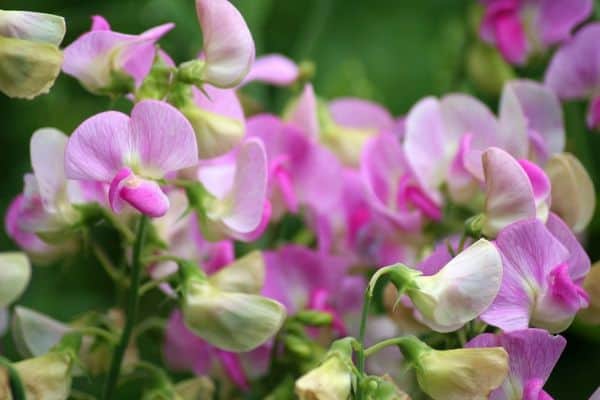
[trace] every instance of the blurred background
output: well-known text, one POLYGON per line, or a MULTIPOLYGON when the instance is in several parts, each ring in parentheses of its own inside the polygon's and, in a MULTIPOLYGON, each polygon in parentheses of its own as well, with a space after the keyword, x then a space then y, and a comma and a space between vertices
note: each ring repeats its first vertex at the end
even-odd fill
MULTIPOLYGON (((432 0, 410 1, 388 0, 233 0, 246 18, 254 37, 258 54, 281 52, 297 61, 310 60, 316 65, 315 88, 321 97, 359 96, 381 102, 395 115, 402 115, 419 99, 427 95, 439 95, 453 91, 466 91, 478 96, 496 110, 497 93, 502 81, 514 73, 499 60, 495 52, 477 42, 473 8, 475 0, 432 0)), ((109 107, 126 108, 127 104, 111 104, 107 98, 91 96, 73 79, 64 75, 59 78, 50 94, 31 101, 12 100, 0 95, 2 130, 0 134, 0 169, 2 176, 0 187, 0 212, 4 213, 13 197, 22 190, 22 176, 29 171, 29 139, 33 131, 43 126, 53 126, 69 134, 84 119, 109 107)), ((193 0, 19 0, 4 0, 1 8, 47 12, 64 16, 67 23, 67 34, 63 47, 90 28, 90 15, 101 14, 109 20, 114 30, 126 33, 137 33, 164 22, 176 22, 176 28, 159 43, 178 62, 193 58, 201 48, 201 35, 196 18, 193 0)), ((88 309, 102 309, 111 305, 111 283, 102 273, 94 274, 77 264, 92 262, 89 256, 60 265, 35 269, 32 283, 20 303, 60 319, 70 319, 88 309)), ((546 388, 557 399, 587 399, 600 382, 600 329, 576 323, 566 334, 568 345, 546 388)), ((584 104, 573 103, 565 106, 569 150, 581 158, 599 189, 600 159, 595 156, 600 149, 600 138, 584 130, 584 104)), ((282 94, 271 88, 249 87, 250 94, 276 110, 283 105, 282 94)), ((586 238, 587 248, 593 261, 600 259, 600 216, 596 215, 586 238)), ((538 60, 537 65, 515 72, 520 75, 540 79, 546 60, 538 60)), ((14 249, 14 245, 2 230, 0 234, 0 251, 14 249)))

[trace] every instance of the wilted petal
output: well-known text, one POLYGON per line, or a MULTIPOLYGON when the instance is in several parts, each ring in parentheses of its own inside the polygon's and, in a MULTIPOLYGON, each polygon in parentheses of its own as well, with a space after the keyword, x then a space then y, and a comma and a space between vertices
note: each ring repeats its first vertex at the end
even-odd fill
POLYGON ((239 84, 249 72, 255 57, 254 42, 245 21, 237 9, 227 0, 196 0, 196 8, 203 35, 203 50, 206 63, 203 73, 203 80, 217 87, 230 88, 239 84))

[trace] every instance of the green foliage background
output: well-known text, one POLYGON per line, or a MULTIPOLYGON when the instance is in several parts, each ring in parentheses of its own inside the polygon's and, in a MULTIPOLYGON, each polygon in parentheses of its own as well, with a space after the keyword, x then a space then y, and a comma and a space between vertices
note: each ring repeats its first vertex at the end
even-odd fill
MULTIPOLYGON (((466 51, 473 40, 473 28, 469 21, 474 1, 462 0, 236 0, 235 3, 246 17, 255 38, 258 54, 281 52, 298 61, 311 60, 317 64, 317 74, 314 80, 316 90, 322 97, 359 96, 382 102, 396 115, 404 114, 421 96, 445 94, 452 90, 465 90, 484 98, 494 110, 496 98, 471 81, 465 70, 466 51)), ((11 199, 22 190, 22 175, 30 170, 28 155, 29 138, 33 131, 44 126, 53 126, 69 133, 84 119, 109 107, 109 99, 91 96, 71 77, 61 76, 50 94, 31 101, 12 100, 0 95, 1 130, 0 135, 0 212, 4 213, 11 199)), ((136 33, 163 22, 174 21, 177 26, 160 44, 179 62, 193 58, 201 48, 201 34, 196 20, 193 0, 5 0, 1 8, 48 12, 64 16, 68 24, 64 46, 90 27, 89 15, 103 14, 118 32, 136 33)), ((84 254, 63 264, 35 269, 32 284, 20 303, 62 319, 69 319, 89 309, 106 309, 114 302, 112 285, 90 255, 84 254)), ((600 382, 600 329, 576 324, 567 332, 568 346, 547 386, 549 392, 558 400, 587 399, 600 382)), ((578 155, 591 173, 598 189, 600 166, 596 151, 600 150, 600 138, 585 131, 582 103, 565 106, 569 150, 578 155)), ((597 214, 587 236, 587 247, 593 260, 600 260, 600 218, 597 214)), ((284 98, 270 88, 253 87, 250 93, 274 107, 280 107, 284 98)), ((0 250, 14 249, 14 244, 0 231, 0 250)), ((534 67, 519 74, 539 78, 543 70, 534 67)), ((3 342, 10 353, 10 340, 5 338, 3 342)), ((127 103, 115 105, 126 109, 127 103)), ((494 79, 490 70, 489 81, 494 79)))

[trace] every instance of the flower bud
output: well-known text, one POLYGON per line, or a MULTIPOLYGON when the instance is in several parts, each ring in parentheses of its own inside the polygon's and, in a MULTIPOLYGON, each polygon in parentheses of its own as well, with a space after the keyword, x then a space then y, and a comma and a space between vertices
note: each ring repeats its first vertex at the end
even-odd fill
POLYGON ((345 338, 334 342, 324 361, 316 368, 308 372, 297 380, 295 386, 295 391, 300 400, 347 400, 350 396, 353 378, 351 357, 352 355, 349 339, 345 338))
POLYGON ((545 170, 551 182, 552 189, 551 194, 552 199, 551 210, 557 214, 576 232, 581 232, 589 223, 594 213, 596 203, 595 194, 593 183, 589 175, 579 160, 571 154, 567 153, 561 153, 551 157, 546 166, 545 170))
POLYGON ((56 45, 14 38, 0 37, 0 90, 10 97, 31 99, 41 94, 47 93, 60 73, 63 57, 61 52, 56 45))
POLYGON ((366 388, 367 391, 366 396, 366 400, 410 400, 408 394, 398 388, 392 379, 387 375, 380 377, 368 377, 369 381, 366 388))
POLYGON ((583 285, 584 290, 586 291, 589 297, 589 308, 583 309, 579 312, 579 316, 586 322, 592 324, 600 324, 600 261, 594 264, 585 278, 583 285))
POLYGON ((243 138, 245 133, 244 125, 239 120, 207 111, 200 108, 192 104, 183 107, 181 110, 190 122, 196 135, 199 155, 200 159, 213 158, 225 154, 239 144, 243 138))
POLYGON ((185 278, 183 284, 183 297, 181 306, 185 322, 188 328, 199 336, 215 346, 229 351, 240 352, 252 350, 266 341, 279 330, 286 316, 285 309, 280 303, 259 295, 224 291, 212 284, 199 274, 199 270, 195 267, 182 265, 185 278), (196 268, 195 272, 189 268, 196 268))
POLYGON ((422 390, 435 400, 487 399, 490 392, 500 386, 508 374, 509 369, 508 360, 508 353, 501 347, 454 349, 438 351, 431 348, 414 337, 407 337, 399 346, 403 354, 414 366, 418 383, 422 390))
POLYGON ((259 294, 264 284, 265 274, 265 261, 260 251, 252 251, 246 255, 237 259, 237 260, 211 275, 208 279, 211 284, 221 290, 231 292, 239 292, 251 294, 259 294))
POLYGON ((24 291, 30 279, 31 273, 31 267, 28 259, 24 253, 15 252, 0 253, 0 307, 7 306, 18 298, 24 291))

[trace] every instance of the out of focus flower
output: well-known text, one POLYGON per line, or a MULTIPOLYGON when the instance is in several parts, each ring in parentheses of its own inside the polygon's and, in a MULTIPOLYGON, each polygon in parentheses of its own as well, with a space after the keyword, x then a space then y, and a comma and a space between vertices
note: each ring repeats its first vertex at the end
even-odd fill
POLYGON ((267 168, 267 160, 263 143, 259 139, 251 138, 243 143, 238 150, 221 158, 201 163, 197 172, 197 176, 203 187, 202 191, 198 193, 188 190, 188 196, 192 196, 195 207, 199 207, 200 219, 200 226, 204 237, 210 240, 221 240, 225 234, 242 241, 252 241, 260 236, 267 226, 270 215, 270 204, 266 198, 268 173, 267 168))
POLYGON ((599 263, 595 263, 590 270, 584 280, 583 287, 589 296, 589 304, 588 308, 581 310, 579 314, 584 321, 593 324, 600 324, 600 272, 599 263))
POLYGON ((62 41, 65 34, 65 22, 62 17, 50 14, 22 11, 14 11, 0 10, 0 90, 9 97, 24 98, 30 99, 49 91, 60 72, 63 56, 58 47, 62 41))
POLYGON ((126 203, 142 213, 152 217, 159 217, 165 214, 169 207, 169 200, 156 181, 167 173, 196 165, 198 160, 196 142, 192 127, 182 114, 166 103, 152 100, 146 100, 137 104, 133 109, 130 117, 119 112, 111 111, 101 113, 86 120, 78 127, 70 138, 66 149, 65 168, 67 177, 71 179, 95 181, 110 184, 109 201, 112 209, 119 213, 126 203))
POLYGON ((449 400, 486 399, 493 390, 499 387, 506 378, 509 371, 508 354, 502 347, 455 349, 451 350, 434 350, 416 338, 408 335, 399 344, 400 349, 407 360, 413 364, 419 385, 423 391, 435 400, 449 400))
POLYGON ((480 315, 492 302, 498 293, 503 273, 500 255, 493 244, 484 239, 480 240, 461 252, 435 274, 426 276, 417 271, 401 265, 392 266, 381 269, 373 276, 370 284, 371 290, 378 278, 383 275, 389 275, 391 281, 400 291, 408 296, 418 312, 417 318, 432 329, 439 332, 450 332, 458 329, 466 323, 480 315))
POLYGON ((254 43, 249 30, 243 18, 237 9, 227 0, 196 0, 196 8, 200 25, 203 35, 203 48, 204 64, 200 79, 205 82, 214 86, 224 88, 231 88, 237 86, 248 74, 254 61, 255 53, 254 43))
POLYGON ((257 81, 258 82, 266 83, 277 86, 289 86, 296 82, 300 77, 301 70, 291 59, 279 54, 270 54, 257 57, 250 71, 243 81, 242 85, 257 81))
POLYGON ((484 152, 482 158, 486 191, 482 231, 487 237, 494 237, 499 231, 513 223, 526 218, 536 217, 545 223, 548 216, 550 193, 550 182, 544 171, 536 165, 526 160, 517 161, 506 152, 498 148, 490 148, 484 152))
POLYGON ((542 53, 549 47, 570 38, 571 32, 575 26, 587 18, 592 12, 593 4, 592 0, 538 0, 534 1, 516 0, 481 0, 485 8, 485 13, 481 27, 481 35, 484 40, 495 45, 507 61, 514 64, 524 64, 531 54, 542 53))
POLYGON ((98 94, 125 94, 133 92, 135 88, 139 86, 151 69, 156 53, 155 43, 175 26, 171 23, 158 26, 138 35, 125 34, 112 31, 108 22, 99 16, 95 16, 93 22, 91 31, 84 34, 65 48, 63 71, 77 79, 90 92, 98 94))
POLYGON ((587 25, 577 32, 571 41, 562 46, 554 55, 545 74, 545 84, 557 94, 563 100, 580 99, 589 99, 587 118, 587 124, 590 129, 597 129, 600 125, 600 98, 597 94, 600 87, 600 65, 588 61, 598 55, 597 42, 600 37, 600 23, 593 23, 587 25))
POLYGON ((552 197, 551 210, 558 215, 577 233, 582 232, 592 219, 595 210, 596 200, 594 185, 589 175, 581 163, 574 155, 567 153, 561 153, 551 157, 545 168, 547 174, 551 182, 552 190, 552 197))
POLYGON ((501 386, 490 394, 490 399, 499 400, 511 400, 515 398, 529 400, 553 400, 542 388, 545 384, 566 345, 566 340, 560 336, 555 336, 542 329, 527 329, 495 335, 488 333, 480 335, 467 343, 466 347, 470 348, 503 347, 509 355, 509 375, 501 386))
POLYGON ((537 219, 526 219, 510 225, 502 230, 497 236, 496 245, 502 256, 504 271, 500 291, 489 309, 485 311, 481 317, 484 321, 507 331, 523 329, 529 326, 544 328, 551 332, 560 332, 568 327, 579 309, 588 306, 588 296, 581 286, 582 280, 589 270, 589 261, 566 225, 552 214, 547 227, 537 219))

